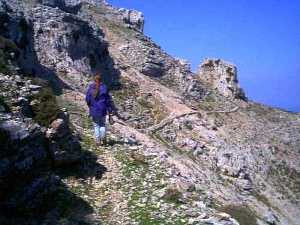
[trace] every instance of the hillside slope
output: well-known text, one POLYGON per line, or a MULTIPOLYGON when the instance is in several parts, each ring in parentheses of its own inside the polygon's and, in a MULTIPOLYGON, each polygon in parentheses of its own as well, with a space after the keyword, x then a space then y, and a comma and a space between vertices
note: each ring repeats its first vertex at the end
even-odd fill
POLYGON ((0 0, 0 107, 1 173, 0 218, 1 224, 225 224, 257 225, 261 224, 296 225, 300 223, 299 191, 300 183, 300 115, 269 107, 249 100, 238 84, 237 67, 220 59, 207 59, 200 65, 198 73, 193 73, 186 61, 171 57, 149 38, 143 34, 144 17, 139 11, 115 8, 102 0, 0 0), (95 72, 101 72, 110 88, 115 102, 123 119, 116 119, 116 123, 109 127, 109 145, 97 148, 93 142, 91 126, 84 100, 84 93, 95 72))

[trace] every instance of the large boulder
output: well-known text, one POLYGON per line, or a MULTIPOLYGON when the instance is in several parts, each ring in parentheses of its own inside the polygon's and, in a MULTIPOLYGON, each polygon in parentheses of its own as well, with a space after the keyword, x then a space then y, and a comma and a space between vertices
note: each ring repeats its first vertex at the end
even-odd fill
POLYGON ((236 99, 241 99, 245 100, 247 99, 243 90, 240 88, 237 77, 237 70, 235 65, 229 63, 219 59, 205 59, 203 63, 199 66, 198 75, 199 79, 206 83, 214 89, 216 89, 218 92, 226 97, 236 99))
POLYGON ((136 10, 130 10, 122 8, 120 8, 119 11, 121 13, 123 21, 124 22, 129 25, 129 27, 135 28, 137 30, 143 32, 144 26, 144 15, 140 12, 136 10))
POLYGON ((68 125, 68 121, 64 119, 58 118, 52 122, 50 126, 46 132, 46 136, 49 141, 49 152, 55 166, 60 166, 75 163, 79 161, 81 156, 81 149, 80 144, 77 138, 72 133, 68 125))
MULTIPOLYGON (((7 212, 4 215, 19 213, 27 214, 37 210, 45 204, 47 197, 57 189, 58 179, 49 173, 50 162, 47 156, 46 140, 40 126, 30 121, 25 122, 15 119, 8 119, 0 122, 0 212, 7 212)), ((0 221, 2 225, 2 218, 3 214, 0 214, 0 221)))

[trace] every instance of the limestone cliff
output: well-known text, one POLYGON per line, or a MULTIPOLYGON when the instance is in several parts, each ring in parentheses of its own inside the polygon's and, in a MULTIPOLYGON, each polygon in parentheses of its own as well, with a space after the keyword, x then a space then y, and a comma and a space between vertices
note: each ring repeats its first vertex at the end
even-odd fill
POLYGON ((170 56, 149 38, 143 34, 144 18, 141 12, 114 7, 102 0, 0 0, 0 212, 0 224, 194 224, 253 225, 299 225, 300 147, 300 115, 256 103, 248 99, 238 83, 236 66, 222 60, 208 59, 203 62, 195 75, 187 62, 170 56), (110 89, 121 116, 114 125, 109 126, 109 144, 98 148, 94 145, 90 121, 84 99, 85 89, 96 72, 101 72, 110 89))
POLYGON ((212 89, 216 89, 220 93, 226 97, 231 98, 238 98, 246 100, 245 92, 239 87, 237 76, 237 69, 234 65, 225 62, 219 59, 206 59, 199 67, 198 75, 201 80, 209 85, 212 89))

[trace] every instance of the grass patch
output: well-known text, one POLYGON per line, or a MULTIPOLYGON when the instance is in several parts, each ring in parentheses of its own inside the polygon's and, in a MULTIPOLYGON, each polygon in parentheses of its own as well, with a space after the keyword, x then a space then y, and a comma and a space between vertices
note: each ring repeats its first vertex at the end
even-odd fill
POLYGON ((134 30, 129 28, 123 23, 120 21, 119 23, 117 20, 113 21, 112 20, 105 17, 106 11, 106 10, 101 7, 97 7, 85 5, 84 4, 82 10, 86 11, 88 14, 92 15, 94 20, 100 27, 100 28, 103 27, 108 28, 110 32, 114 33, 116 36, 121 37, 119 36, 124 37, 128 39, 131 39, 135 37, 135 36, 138 32, 134 30))
POLYGON ((152 177, 150 181, 147 175, 154 172, 150 168, 148 164, 146 164, 144 159, 141 160, 139 157, 132 157, 132 155, 127 155, 124 151, 119 151, 115 154, 115 158, 122 163, 122 171, 123 175, 129 178, 131 183, 131 186, 134 187, 134 191, 128 189, 127 184, 121 187, 125 193, 130 191, 132 195, 128 197, 128 201, 129 215, 132 220, 137 222, 137 224, 146 225, 151 225, 170 224, 182 225, 187 223, 179 217, 181 216, 176 216, 172 222, 169 222, 166 220, 171 219, 168 216, 164 217, 156 216, 160 210, 157 206, 155 201, 155 205, 149 198, 154 195, 153 192, 161 188, 160 180, 164 175, 162 171, 158 171, 158 169, 155 169, 155 178, 152 177), (145 182, 152 184, 152 187, 148 187, 145 182), (146 198, 146 201, 142 201, 142 200, 146 198))
POLYGON ((144 170, 143 166, 144 164, 136 160, 133 160, 128 157, 124 152, 120 151, 119 150, 115 156, 115 158, 119 161, 124 165, 123 169, 123 173, 126 177, 130 177, 132 174, 132 172, 134 172, 138 170, 138 169, 142 169, 144 170))

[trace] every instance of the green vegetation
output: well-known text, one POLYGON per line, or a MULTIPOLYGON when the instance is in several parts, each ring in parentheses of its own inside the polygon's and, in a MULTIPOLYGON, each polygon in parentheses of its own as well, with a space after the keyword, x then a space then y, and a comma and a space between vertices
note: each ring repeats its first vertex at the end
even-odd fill
POLYGON ((168 187, 166 190, 164 197, 168 202, 172 202, 176 204, 180 204, 180 201, 179 200, 181 196, 181 192, 177 189, 174 187, 168 187))
POLYGON ((272 208, 274 207, 272 205, 266 196, 262 194, 257 192, 253 192, 253 196, 255 196, 257 200, 261 202, 267 206, 267 207, 272 208))
POLYGON ((167 111, 163 104, 156 99, 156 98, 151 95, 140 95, 138 87, 139 85, 127 79, 121 78, 121 85, 122 83, 121 89, 113 91, 113 98, 118 108, 126 108, 127 106, 126 102, 130 101, 131 107, 127 110, 138 118, 143 118, 143 123, 133 124, 139 126, 136 128, 142 128, 150 126, 158 123, 162 120, 167 116, 167 111))
POLYGON ((60 112, 60 110, 56 100, 56 97, 53 92, 51 88, 47 87, 44 87, 39 91, 40 92, 32 97, 37 100, 37 104, 33 104, 32 109, 34 114, 33 119, 38 123, 44 126, 49 126, 51 122, 57 118, 60 112))
POLYGON ((5 112, 9 112, 10 110, 9 106, 8 105, 5 101, 3 97, 1 95, 0 97, 0 108, 3 107, 5 111, 5 112))
POLYGON ((9 73, 9 66, 8 68, 9 61, 7 60, 11 59, 10 53, 17 53, 18 51, 18 49, 14 42, 10 41, 12 40, 7 39, 2 36, 0 36, 0 73, 9 73))
POLYGON ((116 34, 116 36, 123 37, 128 39, 132 39, 132 38, 139 33, 136 31, 125 26, 121 23, 117 21, 113 21, 109 19, 108 19, 104 16, 107 12, 100 7, 95 7, 91 6, 83 5, 83 10, 86 10, 88 14, 92 15, 95 20, 100 27, 105 27, 109 29, 109 31, 116 34))
POLYGON ((226 108, 226 104, 228 104, 228 100, 225 100, 224 97, 214 91, 210 91, 209 94, 207 94, 203 100, 198 103, 198 107, 203 110, 210 111, 219 110, 225 108, 226 108))
POLYGON ((124 152, 120 151, 119 150, 115 156, 115 157, 118 161, 122 162, 123 166, 124 164, 123 171, 123 172, 126 177, 130 177, 130 176, 132 172, 136 172, 137 170, 142 169, 144 170, 148 168, 146 166, 145 168, 142 162, 141 164, 141 162, 128 157, 124 152))
MULTIPOLYGON (((187 223, 185 220, 179 216, 176 217, 172 223, 167 222, 166 219, 170 219, 159 216, 159 217, 153 216, 159 212, 160 208, 157 204, 155 204, 159 202, 152 202, 149 198, 154 195, 154 191, 162 188, 160 181, 164 176, 163 172, 157 168, 153 171, 145 161, 146 160, 140 160, 139 157, 133 157, 129 155, 123 151, 117 151, 114 157, 122 163, 122 170, 123 174, 131 180, 131 184, 134 188, 134 190, 129 190, 127 185, 122 186, 122 188, 125 193, 131 192, 133 193, 129 196, 128 203, 130 217, 139 224, 148 225, 171 224, 182 225, 187 223), (153 177, 149 180, 148 174, 154 174, 154 179, 153 177), (151 183, 151 187, 144 184, 151 183)), ((173 204, 175 207, 179 204, 178 200, 179 196, 177 192, 170 191, 167 197, 164 202, 169 204, 173 204)))
POLYGON ((121 77, 120 82, 122 85, 120 89, 116 90, 112 90, 112 93, 114 97, 114 101, 118 104, 120 104, 127 100, 129 98, 136 98, 139 89, 138 88, 138 84, 136 83, 134 83, 127 79, 121 77))
POLYGON ((296 199, 299 197, 300 189, 300 174, 296 169, 289 167, 285 162, 281 162, 275 165, 274 165, 270 168, 268 176, 273 180, 275 181, 275 185, 274 185, 277 190, 285 196, 287 196, 290 200, 296 199))

